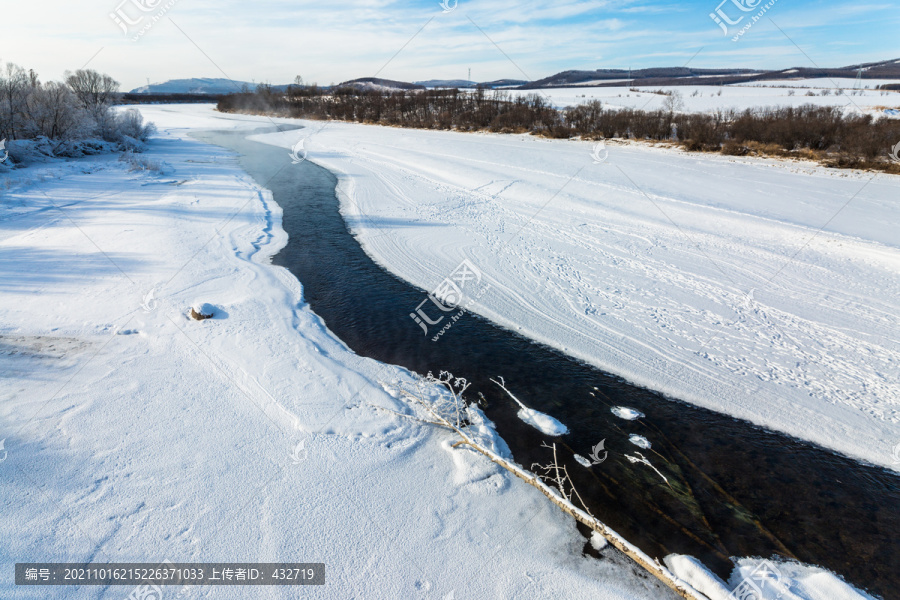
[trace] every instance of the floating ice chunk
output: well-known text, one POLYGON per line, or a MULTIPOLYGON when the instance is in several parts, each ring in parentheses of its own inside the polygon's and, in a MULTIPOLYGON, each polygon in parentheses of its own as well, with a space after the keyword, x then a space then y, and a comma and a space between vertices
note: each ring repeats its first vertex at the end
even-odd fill
POLYGON ((650 441, 646 438, 639 435, 633 434, 629 436, 629 441, 633 444, 641 448, 650 449, 651 445, 650 441))
POLYGON ((611 408, 611 412, 618 417, 625 420, 634 420, 645 417, 643 413, 635 409, 627 407, 619 406, 611 408))
POLYGON ((529 408, 505 387, 505 382, 503 378, 499 376, 499 381, 491 380, 500 387, 521 407, 517 415, 521 420, 549 436, 560 436, 568 433, 568 428, 558 420, 550 416, 535 410, 529 408))
POLYGON ((590 460, 578 454, 574 454, 574 458, 578 463, 587 468, 591 468, 592 464, 590 460))
POLYGON ((517 415, 521 420, 549 436, 560 436, 568 433, 568 428, 558 420, 550 416, 535 410, 528 408, 522 408, 518 411, 517 415))

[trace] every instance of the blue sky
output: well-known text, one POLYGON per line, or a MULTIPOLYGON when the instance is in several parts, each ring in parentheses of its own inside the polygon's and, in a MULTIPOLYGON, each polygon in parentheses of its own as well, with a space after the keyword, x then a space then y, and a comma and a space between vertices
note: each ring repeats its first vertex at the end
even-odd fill
MULTIPOLYGON (((3 0, 0 27, 0 59, 34 69, 45 79, 58 79, 66 69, 76 69, 86 65, 114 75, 127 90, 147 82, 190 77, 215 77, 287 83, 296 75, 324 84, 373 75, 408 81, 435 78, 465 78, 470 67, 473 79, 540 78, 562 70, 662 66, 778 68, 801 66, 837 66, 900 57, 898 5, 882 2, 779 0, 735 43, 710 17, 722 0, 664 1, 565 0, 550 3, 533 0, 459 0, 454 9, 445 13, 437 0, 402 2, 386 0, 285 1, 207 0, 43 0, 39 3, 3 0), (111 15, 133 23, 119 26, 111 15)), ((745 17, 730 33, 734 33, 770 0, 727 0, 720 10, 732 20, 745 17), (735 3, 746 2, 743 12, 735 3)))

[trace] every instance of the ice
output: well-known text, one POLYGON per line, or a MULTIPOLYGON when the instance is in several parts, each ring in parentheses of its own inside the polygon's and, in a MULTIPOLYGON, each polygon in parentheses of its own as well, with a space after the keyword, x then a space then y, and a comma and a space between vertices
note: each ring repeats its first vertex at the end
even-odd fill
MULTIPOLYGON (((732 588, 713 573, 709 571, 705 565, 694 557, 690 556, 672 554, 664 558, 664 564, 677 576, 705 595, 711 600, 727 600, 732 588)), ((755 600, 764 600, 758 598, 755 600)))
MULTIPOLYGON (((135 170, 111 157, 42 163, 0 174, 13 180, 0 205, 1 341, 16 353, 0 355, 1 493, 8 499, 0 533, 16 560, 214 560, 282 561, 295 556, 341 566, 323 597, 343 598, 369 593, 363 573, 378 570, 392 597, 414 597, 415 591, 464 589, 474 596, 541 598, 546 588, 563 597, 667 598, 669 591, 635 574, 622 556, 605 563, 580 557, 582 541, 571 520, 519 479, 483 464, 448 435, 372 407, 405 410, 377 381, 410 379, 411 373, 354 355, 305 306, 300 281, 268 261, 286 242, 279 208, 269 193, 241 171, 232 154, 186 137, 197 128, 246 130, 270 124, 269 118, 217 115, 210 106, 141 107, 162 130, 148 145, 146 159, 169 163, 171 175, 135 170), (198 298, 228 312, 228 318, 192 323, 185 310, 198 298), (522 588, 511 572, 540 573, 541 588, 522 588), (528 543, 496 545, 511 530, 528 543), (273 234, 261 247, 253 246, 267 227, 273 234), (537 515, 523 526, 521 514, 537 515)), ((334 123, 308 138, 308 158, 336 172, 343 212, 423 224, 379 232, 355 230, 366 250, 389 269, 426 290, 457 266, 464 247, 494 290, 472 307, 493 320, 643 385, 889 466, 898 424, 898 311, 897 177, 822 169, 808 164, 690 154, 632 144, 609 144, 610 157, 599 172, 577 171, 580 160, 591 165, 591 143, 484 134, 455 134, 334 123), (503 247, 504 234, 517 233, 517 244, 503 247), (652 203, 621 172, 633 175, 652 203), (846 203, 824 232, 818 230, 846 203), (552 210, 537 212, 552 197, 552 210)), ((777 565, 803 600, 866 599, 834 575, 811 566, 777 565)), ((510 452, 479 410, 469 415, 473 431, 499 455, 510 452)), ((553 432, 566 426, 534 410, 526 415, 553 432)), ((290 149, 297 133, 259 136, 290 149)), ((641 412, 621 405, 610 410, 620 419, 640 419, 641 412)), ((637 470, 655 467, 638 452, 626 457, 637 470)), ((9 572, 0 575, 0 596, 15 593, 9 572)), ((66 598, 66 588, 53 587, 41 597, 66 598)), ((760 560, 740 559, 741 568, 751 573, 760 560)))
MULTIPOLYGON (((883 84, 897 84, 898 80, 863 80, 860 85, 854 79, 825 78, 817 79, 761 81, 721 86, 690 85, 686 86, 640 86, 627 85, 604 87, 567 87, 543 89, 539 92, 557 107, 572 106, 597 99, 610 109, 626 108, 656 110, 662 108, 665 96, 656 91, 681 93, 685 112, 713 112, 725 109, 741 110, 753 107, 796 106, 807 105, 843 107, 847 112, 860 112, 877 115, 884 104, 895 105, 896 97, 873 88, 883 84)), ((536 90, 510 90, 513 95, 525 95, 536 92, 536 90)))
POLYGON ((517 415, 520 420, 549 436, 560 436, 568 433, 568 428, 562 423, 551 416, 535 410, 528 407, 513 394, 506 386, 502 376, 499 381, 491 380, 496 384, 502 388, 520 407, 517 415))
MULTIPOLYGON (((17 562, 308 561, 328 564, 328 585, 313 591, 321 598, 379 597, 390 598, 461 597, 544 598, 546 589, 570 598, 639 599, 673 598, 666 588, 636 575, 628 560, 617 553, 607 562, 581 557, 583 541, 572 520, 530 486, 467 449, 453 448, 461 463, 446 454, 455 436, 386 411, 407 409, 378 382, 411 381, 412 373, 355 355, 308 308, 300 281, 269 260, 286 242, 279 208, 268 191, 241 171, 234 154, 187 137, 194 129, 251 129, 271 124, 263 117, 221 117, 208 106, 141 106, 160 129, 143 158, 169 163, 172 175, 133 170, 114 156, 48 162, 0 174, 0 184, 15 178, 0 200, 0 294, 0 497, 4 498, 0 532, 4 556, 17 562), (200 323, 190 320, 189 309, 196 299, 215 305, 217 317, 200 323)), ((119 600, 132 590, 98 586, 76 592, 79 598, 119 600)), ((0 597, 21 597, 10 568, 0 571, 0 597)), ((53 586, 40 589, 39 598, 53 600, 73 597, 72 587, 53 586)), ((476 427, 500 454, 505 446, 484 418, 476 427)), ((216 588, 215 598, 248 598, 246 588, 216 588)), ((296 588, 266 588, 265 598, 296 598, 296 588)))
MULTIPOLYGON (((308 159, 336 173, 341 209, 367 253, 388 270, 421 289, 431 289, 465 258, 476 265, 491 288, 469 308, 491 321, 625 379, 671 397, 792 435, 853 457, 894 469, 890 451, 900 434, 900 320, 900 243, 898 239, 900 176, 829 168, 806 162, 687 152, 640 142, 606 141, 608 159, 595 165, 590 141, 545 139, 532 136, 418 130, 334 122, 307 138, 308 159)), ((691 90, 681 90, 687 100, 723 107, 729 98, 744 106, 807 100, 802 89, 747 87, 691 98, 691 90)), ((257 140, 289 149, 297 139, 294 133, 256 135, 257 140)), ((870 90, 853 98, 863 109, 877 111, 884 98, 870 90)), ((567 93, 610 95, 609 88, 546 91, 552 95, 567 93)), ((818 103, 850 103, 833 95, 807 98, 818 103)))
POLYGON ((629 441, 634 445, 644 449, 650 449, 651 445, 650 441, 646 438, 642 436, 634 434, 629 435, 629 441))
POLYGON ((712 600, 731 600, 735 598, 752 598, 762 600, 875 600, 872 596, 851 586, 829 571, 816 567, 794 562, 771 561, 754 558, 739 558, 727 584, 712 573, 695 557, 671 554, 664 559, 666 566, 676 575, 712 600))
POLYGON ((523 408, 518 411, 517 416, 524 422, 545 434, 551 436, 560 436, 568 433, 568 428, 559 421, 550 416, 535 410, 527 408, 523 408))
POLYGON ((645 417, 643 413, 632 408, 620 406, 615 407, 611 408, 611 412, 618 417, 625 420, 634 420, 639 419, 645 417))
POLYGON ((588 459, 578 454, 574 454, 573 458, 580 464, 586 468, 590 468, 593 463, 588 459))

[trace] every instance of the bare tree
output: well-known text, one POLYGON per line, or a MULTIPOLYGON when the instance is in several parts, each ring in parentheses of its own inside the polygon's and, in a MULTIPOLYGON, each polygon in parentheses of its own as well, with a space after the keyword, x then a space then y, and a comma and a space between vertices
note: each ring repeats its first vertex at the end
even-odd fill
POLYGON ((70 88, 60 82, 49 82, 34 88, 28 96, 26 104, 28 117, 25 127, 26 133, 29 137, 44 136, 56 140, 66 140, 90 134, 89 121, 70 88))
POLYGON ((665 99, 663 101, 663 108, 665 111, 670 113, 682 111, 685 106, 682 95, 680 92, 673 90, 667 94, 665 99))
POLYGON ((102 110, 109 107, 119 88, 119 82, 108 75, 89 69, 81 69, 72 73, 66 72, 66 83, 72 90, 85 109, 95 116, 102 110))
POLYGON ((116 130, 120 135, 125 136, 141 141, 146 141, 151 134, 155 133, 156 129, 152 123, 145 125, 143 116, 139 110, 132 108, 119 113, 116 118, 116 130))
POLYGON ((29 91, 29 80, 26 71, 14 63, 7 63, 5 69, 0 75, 0 139, 16 139, 22 135, 22 128, 26 119, 26 102, 29 91))

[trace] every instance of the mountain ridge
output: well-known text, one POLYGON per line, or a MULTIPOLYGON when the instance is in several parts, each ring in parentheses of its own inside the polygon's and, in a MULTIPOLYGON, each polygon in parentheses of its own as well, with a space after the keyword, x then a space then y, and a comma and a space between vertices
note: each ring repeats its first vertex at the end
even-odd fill
MULTIPOLYGON (((351 87, 361 90, 418 90, 440 88, 469 89, 479 87, 494 89, 544 89, 558 87, 599 87, 620 86, 624 84, 646 86, 723 85, 764 81, 788 81, 794 79, 829 78, 892 79, 900 81, 900 58, 833 68, 813 67, 797 67, 779 70, 690 68, 686 67, 656 67, 632 70, 622 69, 568 70, 537 80, 500 79, 487 82, 477 82, 461 79, 437 79, 409 82, 372 77, 366 77, 349 80, 330 87, 351 87)), ((240 92, 244 90, 254 91, 261 84, 218 78, 192 78, 170 80, 136 88, 129 94, 179 94, 218 95, 240 92)), ((289 85, 270 86, 273 91, 285 91, 289 85)))

